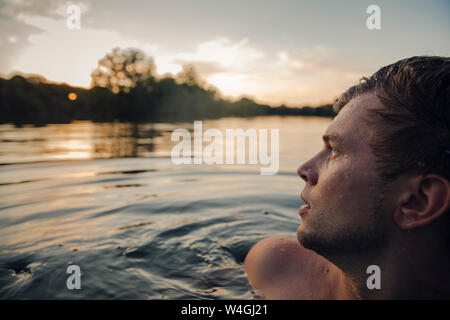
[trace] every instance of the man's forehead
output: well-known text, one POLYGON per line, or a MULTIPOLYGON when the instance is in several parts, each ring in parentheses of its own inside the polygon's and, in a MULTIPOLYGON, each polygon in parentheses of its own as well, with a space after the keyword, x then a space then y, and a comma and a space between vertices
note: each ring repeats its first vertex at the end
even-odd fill
POLYGON ((367 93, 361 94, 351 99, 341 110, 336 118, 337 118, 342 114, 347 114, 360 117, 367 114, 369 110, 380 109, 384 108, 384 107, 380 100, 375 92, 371 92, 367 93))
POLYGON ((356 97, 350 100, 333 120, 332 122, 326 130, 324 134, 324 139, 334 138, 334 139, 343 143, 357 143, 358 141, 363 142, 366 138, 370 139, 370 137, 373 133, 373 130, 369 126, 366 120, 369 115, 369 109, 380 108, 381 103, 378 98, 374 93, 368 93, 356 97))

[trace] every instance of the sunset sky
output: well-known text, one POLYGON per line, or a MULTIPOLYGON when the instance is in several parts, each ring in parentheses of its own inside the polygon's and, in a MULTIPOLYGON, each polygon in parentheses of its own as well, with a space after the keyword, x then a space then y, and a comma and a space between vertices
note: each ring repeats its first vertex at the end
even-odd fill
POLYGON ((91 70, 96 67, 98 59, 115 47, 137 47, 154 58, 159 75, 179 72, 183 64, 193 64, 202 78, 219 89, 226 96, 234 98, 245 95, 259 102, 275 105, 285 103, 291 106, 326 103, 330 102, 349 86, 355 84, 361 76, 368 76, 382 66, 406 57, 425 54, 450 56, 450 1, 301 1, 229 0, 225 1, 203 0, 136 1, 102 0, 68 1, 50 0, 0 0, 0 74, 5 77, 15 72, 40 74, 50 80, 89 88, 91 70), (67 8, 71 3, 81 6, 81 29, 69 30, 66 25, 67 8), (367 16, 366 9, 373 3, 381 8, 381 30, 369 30, 366 25, 367 16))

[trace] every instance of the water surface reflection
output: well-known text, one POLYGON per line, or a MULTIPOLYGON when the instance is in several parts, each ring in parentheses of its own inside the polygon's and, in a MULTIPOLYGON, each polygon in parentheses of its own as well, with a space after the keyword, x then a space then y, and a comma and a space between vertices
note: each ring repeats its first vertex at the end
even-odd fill
POLYGON ((273 176, 260 176, 259 167, 235 166, 175 166, 170 159, 172 129, 181 128, 192 130, 193 124, 126 124, 122 123, 102 124, 79 122, 71 124, 16 128, 9 125, 0 125, 0 193, 0 298, 67 299, 161 299, 248 299, 254 294, 242 267, 246 252, 260 239, 277 234, 294 235, 300 221, 296 210, 302 203, 298 195, 304 184, 295 174, 296 167, 322 148, 321 137, 330 120, 321 118, 279 117, 261 117, 211 120, 204 123, 204 128, 280 129, 280 172, 273 176), (71 264, 79 265, 83 275, 81 292, 66 289, 66 267, 71 264))
MULTIPOLYGON (((82 121, 69 124, 56 124, 43 127, 25 126, 17 128, 12 125, 0 125, 0 165, 29 162, 60 160, 78 160, 139 157, 150 158, 170 157, 170 152, 174 144, 170 139, 171 133, 179 127, 193 131, 193 123, 154 123, 142 124, 120 123, 93 123, 89 121, 82 121)), ((245 130, 250 128, 259 129, 280 129, 280 164, 305 159, 310 156, 321 147, 320 137, 331 120, 326 118, 308 117, 286 117, 274 116, 272 117, 238 118, 226 118, 215 120, 207 120, 203 122, 203 130, 210 128, 217 128, 225 135, 225 129, 241 128, 245 130)))

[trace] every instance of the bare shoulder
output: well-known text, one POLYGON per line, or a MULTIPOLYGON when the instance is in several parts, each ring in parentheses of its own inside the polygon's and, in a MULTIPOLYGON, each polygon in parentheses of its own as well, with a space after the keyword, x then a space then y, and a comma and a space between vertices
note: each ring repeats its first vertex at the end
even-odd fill
POLYGON ((314 252, 303 247, 299 243, 297 239, 284 236, 274 236, 269 238, 259 241, 248 253, 244 263, 244 267, 250 282, 255 288, 262 292, 267 299, 332 299, 334 296, 334 285, 337 268, 325 259, 314 252))

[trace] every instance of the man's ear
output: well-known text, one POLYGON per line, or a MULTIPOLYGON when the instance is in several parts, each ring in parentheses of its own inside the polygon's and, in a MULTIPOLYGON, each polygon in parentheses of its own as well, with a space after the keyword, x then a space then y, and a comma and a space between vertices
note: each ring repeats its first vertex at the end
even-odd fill
POLYGON ((441 176, 434 174, 422 176, 415 176, 408 181, 407 191, 403 193, 399 200, 398 206, 394 216, 394 220, 401 229, 411 229, 423 226, 434 220, 450 209, 450 184, 448 180, 441 176))

